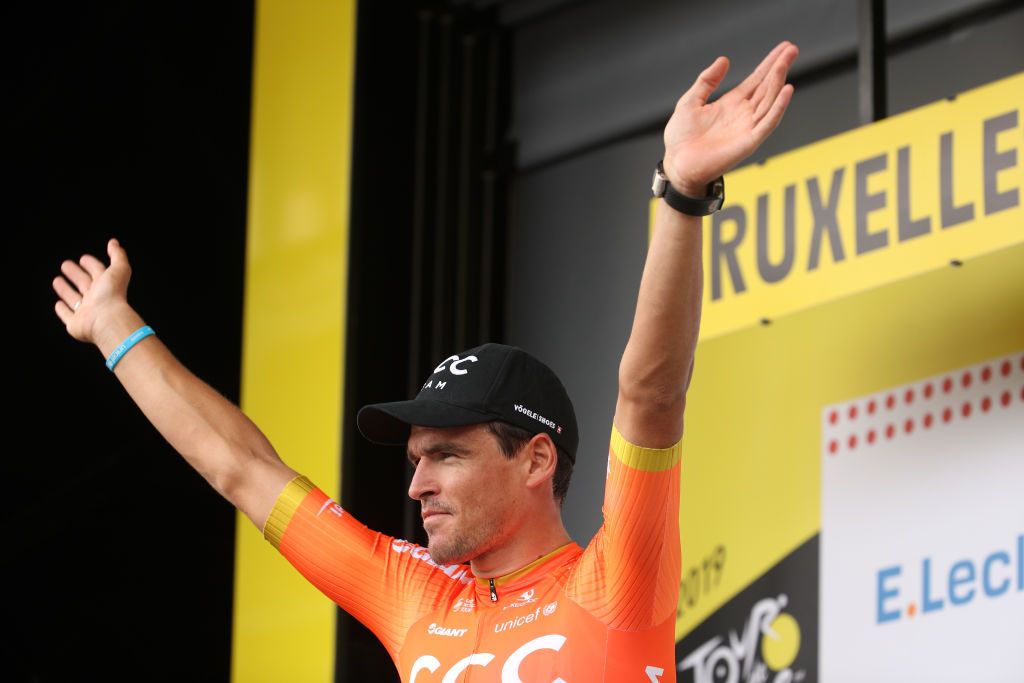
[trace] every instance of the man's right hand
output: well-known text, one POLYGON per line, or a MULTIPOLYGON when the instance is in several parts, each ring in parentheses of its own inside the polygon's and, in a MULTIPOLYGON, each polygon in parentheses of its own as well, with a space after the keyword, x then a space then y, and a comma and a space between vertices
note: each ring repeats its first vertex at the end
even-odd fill
POLYGON ((90 254, 83 255, 78 263, 66 259, 61 266, 62 276, 57 276, 51 284, 59 297, 54 309, 71 336, 80 341, 100 344, 99 334, 104 319, 127 307, 127 289, 131 274, 131 270, 126 253, 116 239, 110 239, 106 247, 111 264, 107 267, 98 259, 90 254))
MULTIPOLYGON (((245 514, 261 530, 281 490, 297 473, 282 462, 265 436, 237 407, 195 376, 176 359, 156 336, 150 336, 131 349, 117 365, 114 374, 146 416, 163 436, 210 485, 245 514)), ((68 259, 60 266, 64 276, 54 278, 53 286, 60 298, 54 308, 73 339, 95 344, 105 357, 145 323, 128 304, 126 294, 131 272, 126 253, 115 239, 108 241, 109 267, 87 253, 76 263, 68 259)))

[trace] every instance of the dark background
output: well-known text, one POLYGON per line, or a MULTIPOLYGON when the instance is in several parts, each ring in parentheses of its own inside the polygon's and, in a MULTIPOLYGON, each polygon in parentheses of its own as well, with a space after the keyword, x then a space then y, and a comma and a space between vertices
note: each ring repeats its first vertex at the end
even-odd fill
POLYGON ((172 451, 125 394, 94 347, 71 340, 53 311, 56 296, 50 286, 64 259, 92 253, 105 259, 105 240, 115 235, 127 249, 133 269, 129 300, 185 365, 233 401, 238 400, 248 158, 253 9, 251 2, 183 3, 101 3, 25 4, 6 22, 15 68, 10 100, 13 187, 8 185, 13 268, 7 288, 17 311, 8 330, 19 332, 10 358, 15 375, 7 454, 3 462, 5 547, 2 560, 5 631, 0 678, 7 681, 65 681, 89 679, 227 680, 229 671, 235 518, 233 508, 172 451))

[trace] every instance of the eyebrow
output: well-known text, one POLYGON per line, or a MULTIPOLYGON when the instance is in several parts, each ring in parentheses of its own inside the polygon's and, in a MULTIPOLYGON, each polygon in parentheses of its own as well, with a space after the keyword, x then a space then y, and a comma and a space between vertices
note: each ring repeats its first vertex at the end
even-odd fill
MULTIPOLYGON (((423 454, 427 455, 440 452, 448 452, 461 455, 468 454, 470 450, 454 442, 438 442, 433 444, 429 445, 422 449, 423 454)), ((414 459, 415 455, 412 451, 407 449, 407 457, 409 461, 414 463, 414 459)))

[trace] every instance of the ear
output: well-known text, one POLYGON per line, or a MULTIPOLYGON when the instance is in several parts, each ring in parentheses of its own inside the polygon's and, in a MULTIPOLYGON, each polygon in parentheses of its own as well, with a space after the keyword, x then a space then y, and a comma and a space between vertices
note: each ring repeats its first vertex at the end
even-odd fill
POLYGON ((526 486, 531 489, 546 486, 550 488, 556 469, 558 457, 557 448, 550 437, 544 433, 538 433, 532 437, 523 448, 524 464, 526 471, 526 486))

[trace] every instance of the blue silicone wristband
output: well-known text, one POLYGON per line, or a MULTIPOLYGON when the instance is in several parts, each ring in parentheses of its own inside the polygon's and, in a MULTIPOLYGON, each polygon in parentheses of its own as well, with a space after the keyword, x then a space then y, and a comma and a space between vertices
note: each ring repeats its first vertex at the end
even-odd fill
POLYGON ((140 328, 133 333, 119 345, 118 345, 108 357, 106 363, 108 370, 113 371, 116 365, 124 355, 129 350, 140 341, 149 336, 154 334, 153 329, 147 325, 140 328))

